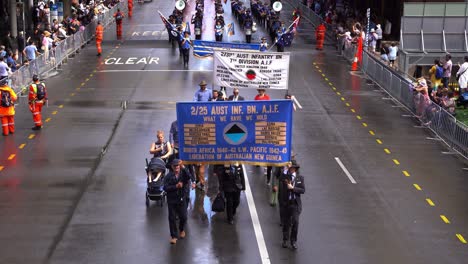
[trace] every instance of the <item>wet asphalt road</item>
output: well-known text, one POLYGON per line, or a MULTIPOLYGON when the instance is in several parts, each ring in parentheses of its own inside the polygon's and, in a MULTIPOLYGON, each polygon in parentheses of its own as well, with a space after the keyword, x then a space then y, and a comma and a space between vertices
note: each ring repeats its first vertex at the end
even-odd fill
MULTIPOLYGON (((168 15, 174 4, 156 0, 141 6, 135 5, 133 19, 124 21, 124 41, 115 41, 115 28, 105 31, 104 56, 97 59, 94 44, 90 45, 63 67, 59 74, 46 80, 50 95, 49 107, 44 110, 45 129, 37 133, 31 132, 32 121, 24 100, 18 106, 16 119, 17 133, 1 140, 0 170, 0 263, 159 263, 267 263, 261 257, 246 196, 242 194, 240 208, 234 226, 227 225, 224 214, 210 213, 210 201, 217 192, 216 181, 210 181, 206 190, 192 190, 187 237, 175 246, 170 246, 166 205, 145 207, 145 160, 157 129, 161 129, 168 133, 171 122, 176 118, 175 101, 191 100, 200 80, 204 79, 210 82, 212 61, 191 58, 189 69, 185 71, 177 50, 172 50, 163 35, 141 36, 134 33, 146 30, 160 31, 164 28, 154 10, 159 10, 168 15), (129 65, 106 64, 106 59, 113 58, 125 61, 129 58, 158 58, 158 63, 129 65)), ((426 139, 432 136, 428 131, 415 127, 416 123, 390 101, 381 99, 386 95, 358 74, 349 74, 349 65, 330 46, 323 52, 316 52, 311 45, 311 25, 303 21, 304 32, 288 51, 292 52, 289 88, 305 108, 295 113, 293 143, 306 183, 306 193, 303 197, 304 206, 300 221, 299 248, 296 252, 281 248, 281 233, 277 208, 269 206, 269 191, 262 168, 247 166, 247 173, 270 263, 465 263, 468 256, 467 244, 461 242, 468 237, 468 214, 465 204, 468 197, 467 163, 455 156, 442 154, 446 149, 438 142, 426 139), (353 185, 335 159, 342 162, 357 183, 353 185)), ((215 39, 208 26, 204 31, 204 39, 215 39)), ((248 98, 254 98, 255 91, 242 90, 241 94, 248 98)), ((205 3, 205 20, 209 18, 211 0, 205 3)), ((285 4, 284 17, 290 18, 291 6, 285 4)), ((226 7, 226 21, 230 23, 230 7, 226 7)), ((277 92, 271 95, 279 99, 285 93, 277 92)), ((244 37, 236 34, 231 40, 238 41, 244 37)), ((258 33, 253 38, 258 40, 262 35, 258 33)))

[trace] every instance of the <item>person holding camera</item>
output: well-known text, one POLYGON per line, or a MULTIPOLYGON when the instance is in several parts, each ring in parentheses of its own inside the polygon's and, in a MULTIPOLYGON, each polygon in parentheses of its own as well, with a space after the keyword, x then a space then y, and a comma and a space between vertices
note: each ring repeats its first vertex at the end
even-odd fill
POLYGON ((305 188, 304 177, 299 174, 299 165, 294 159, 288 169, 288 173, 284 173, 280 175, 279 180, 278 198, 280 207, 280 214, 282 226, 283 240, 282 245, 283 249, 288 247, 288 241, 289 241, 292 249, 297 249, 297 238, 299 222, 299 218, 302 208, 301 194, 305 194, 305 188))
POLYGON ((164 178, 164 190, 166 193, 168 208, 168 216, 171 239, 170 240, 170 244, 176 244, 178 239, 182 239, 185 238, 186 234, 184 229, 187 221, 187 210, 186 201, 187 203, 186 194, 187 196, 186 188, 190 183, 190 178, 188 174, 181 171, 181 162, 179 159, 175 159, 170 163, 171 167, 170 171, 164 178), (177 229, 177 216, 179 220, 179 224, 177 229))

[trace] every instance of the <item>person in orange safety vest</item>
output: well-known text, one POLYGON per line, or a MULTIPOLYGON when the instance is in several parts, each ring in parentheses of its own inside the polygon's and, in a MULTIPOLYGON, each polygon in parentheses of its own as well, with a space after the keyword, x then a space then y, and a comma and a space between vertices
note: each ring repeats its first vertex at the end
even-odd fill
POLYGON ((14 102, 17 100, 17 96, 11 87, 8 86, 8 78, 4 78, 0 80, 0 115, 2 127, 3 135, 6 136, 15 132, 14 116, 15 114, 14 102))
POLYGON ((33 79, 33 83, 29 87, 29 93, 28 97, 29 103, 29 108, 33 116, 34 126, 31 130, 38 130, 42 129, 42 119, 41 112, 43 107, 47 100, 47 90, 45 84, 39 80, 38 76, 34 74, 33 79))
POLYGON ((324 24, 322 23, 317 27, 316 32, 316 49, 318 50, 322 50, 323 48, 324 41, 325 37, 326 28, 324 24))
POLYGON ((132 17, 133 9, 133 0, 128 0, 128 16, 131 17, 132 17))
POLYGON ((115 18, 116 24, 117 38, 121 38, 122 36, 122 24, 124 16, 124 14, 119 10, 121 9, 117 9, 117 12, 112 16, 115 18))
POLYGON ((98 25, 97 25, 95 34, 96 38, 96 43, 97 53, 98 51, 97 56, 101 56, 102 50, 102 46, 101 46, 103 38, 104 28, 101 23, 101 21, 98 21, 98 25))

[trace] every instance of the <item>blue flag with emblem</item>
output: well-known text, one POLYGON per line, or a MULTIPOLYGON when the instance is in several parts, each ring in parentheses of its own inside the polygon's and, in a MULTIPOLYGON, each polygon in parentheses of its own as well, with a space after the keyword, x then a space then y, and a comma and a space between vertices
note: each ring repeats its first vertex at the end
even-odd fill
POLYGON ((266 166, 281 166, 287 164, 291 157, 292 121, 293 109, 292 100, 272 100, 268 101, 227 101, 205 102, 178 102, 176 106, 179 136, 179 156, 186 164, 207 163, 205 164, 244 163, 266 166))

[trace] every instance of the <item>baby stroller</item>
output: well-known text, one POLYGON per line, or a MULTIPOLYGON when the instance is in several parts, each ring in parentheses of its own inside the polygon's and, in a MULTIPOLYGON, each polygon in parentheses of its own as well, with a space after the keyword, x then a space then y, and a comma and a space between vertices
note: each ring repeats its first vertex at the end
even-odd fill
POLYGON ((166 173, 166 164, 162 159, 158 158, 152 158, 150 162, 146 159, 147 184, 147 188, 145 196, 145 200, 147 208, 150 204, 150 200, 158 202, 162 208, 166 195, 165 191, 163 189, 163 180, 166 173))

